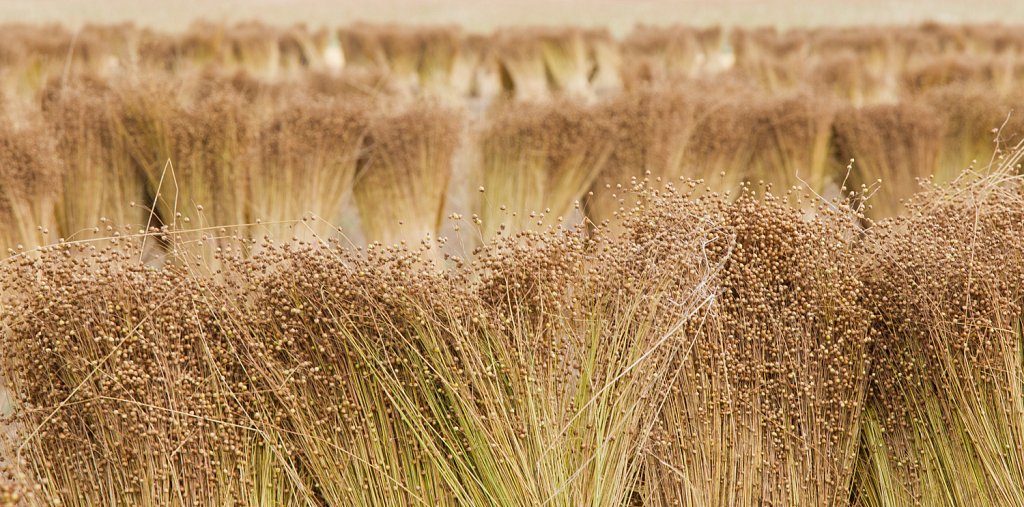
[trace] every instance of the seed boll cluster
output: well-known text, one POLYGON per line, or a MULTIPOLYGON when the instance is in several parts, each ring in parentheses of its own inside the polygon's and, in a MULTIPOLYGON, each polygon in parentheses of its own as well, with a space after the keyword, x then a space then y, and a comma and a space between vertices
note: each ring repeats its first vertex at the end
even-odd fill
POLYGON ((877 317, 875 327, 879 333, 865 425, 864 496, 869 499, 888 495, 903 504, 931 505, 949 498, 968 503, 1015 504, 1024 494, 1019 472, 1021 423, 1022 353, 1021 327, 1024 304, 1024 234, 1023 194, 1019 178, 1002 171, 972 183, 966 176, 949 187, 935 188, 909 202, 910 216, 887 221, 872 230, 863 266, 868 292, 867 305, 877 317), (978 481, 951 481, 944 491, 932 486, 940 477, 960 476, 980 467, 989 471, 978 481))
POLYGON ((690 322, 688 353, 676 358, 670 391, 651 445, 650 505, 694 505, 724 502, 731 505, 794 504, 836 504, 849 496, 859 442, 858 421, 866 391, 872 316, 861 304, 863 289, 855 270, 854 240, 857 232, 848 214, 823 206, 815 218, 808 220, 769 191, 760 194, 746 187, 734 202, 717 195, 702 196, 700 210, 716 220, 719 240, 709 244, 708 257, 721 266, 715 281, 716 294, 705 318, 690 322))
POLYGON ((712 226, 697 213, 675 220, 671 238, 642 206, 622 234, 568 232, 556 229, 526 232, 487 243, 470 259, 440 271, 423 250, 375 246, 360 251, 341 247, 339 241, 290 243, 240 256, 241 246, 213 254, 221 270, 203 275, 176 261, 157 269, 139 263, 139 245, 128 238, 96 248, 72 242, 10 260, 3 273, 12 290, 4 298, 3 370, 17 399, 9 448, 20 448, 15 470, 30 479, 31 502, 44 504, 69 501, 167 504, 182 495, 197 504, 232 505, 259 499, 275 504, 436 505, 482 504, 500 494, 528 505, 551 499, 565 505, 591 504, 598 498, 613 498, 618 505, 637 495, 645 454, 673 361, 687 343, 687 321, 705 313, 716 267, 706 261, 712 226))

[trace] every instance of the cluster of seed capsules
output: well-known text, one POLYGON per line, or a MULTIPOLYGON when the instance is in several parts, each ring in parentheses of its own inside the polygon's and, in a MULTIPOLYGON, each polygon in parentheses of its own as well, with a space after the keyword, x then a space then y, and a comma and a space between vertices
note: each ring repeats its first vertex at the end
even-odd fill
POLYGON ((831 504, 884 505, 891 499, 932 506, 944 494, 1012 503, 1023 487, 1013 465, 1024 373, 1021 362, 1022 191, 1013 156, 1003 161, 1006 170, 931 189, 908 202, 909 214, 876 224, 864 217, 861 194, 826 201, 800 190, 778 191, 744 183, 733 196, 722 194, 695 180, 637 180, 623 194, 624 213, 602 225, 568 231, 555 225, 498 236, 466 256, 437 258, 434 244, 353 247, 336 238, 312 238, 256 247, 249 239, 207 245, 218 270, 199 270, 206 257, 171 256, 160 266, 145 262, 139 236, 57 245, 9 259, 4 266, 2 365, 13 400, 1 498, 14 505, 125 503, 220 505, 479 505, 574 505, 831 504), (981 467, 994 471, 987 481, 953 481, 949 491, 935 489, 937 480, 981 467))

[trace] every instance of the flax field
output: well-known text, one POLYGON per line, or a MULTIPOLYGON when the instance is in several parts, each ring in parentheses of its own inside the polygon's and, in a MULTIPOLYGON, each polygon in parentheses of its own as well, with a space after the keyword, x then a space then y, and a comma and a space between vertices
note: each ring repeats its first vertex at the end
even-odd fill
POLYGON ((587 27, 507 27, 484 33, 454 26, 363 24, 321 27, 202 23, 170 33, 132 25, 0 25, 0 506, 507 506, 511 507, 1024 506, 1024 33, 1019 26, 938 24, 792 29, 639 25, 623 36, 587 27))

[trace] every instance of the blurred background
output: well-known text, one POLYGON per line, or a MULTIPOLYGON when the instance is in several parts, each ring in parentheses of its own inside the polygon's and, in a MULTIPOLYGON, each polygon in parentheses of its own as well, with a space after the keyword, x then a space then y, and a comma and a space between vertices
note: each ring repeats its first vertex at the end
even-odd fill
POLYGON ((197 18, 229 22, 257 19, 277 24, 308 23, 313 25, 349 23, 355 21, 413 24, 457 23, 470 30, 488 30, 500 26, 523 24, 595 26, 606 27, 616 34, 622 34, 638 23, 705 25, 718 24, 742 26, 771 25, 782 27, 817 25, 900 24, 928 21, 965 23, 1012 22, 1024 20, 1024 2, 1013 0, 964 1, 958 0, 921 1, 843 0, 525 0, 508 1, 488 0, 381 0, 364 1, 228 0, 215 1, 193 0, 166 1, 146 0, 4 0, 0 5, 0 20, 32 23, 57 22, 73 25, 86 22, 103 23, 130 21, 162 29, 182 29, 197 18))

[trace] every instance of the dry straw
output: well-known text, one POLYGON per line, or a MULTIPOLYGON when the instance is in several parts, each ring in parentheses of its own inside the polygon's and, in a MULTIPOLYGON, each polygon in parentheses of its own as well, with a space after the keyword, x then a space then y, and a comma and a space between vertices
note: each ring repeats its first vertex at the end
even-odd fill
POLYGON ((730 38, 735 56, 735 69, 753 82, 758 83, 765 89, 771 92, 776 92, 790 87, 802 80, 807 56, 809 51, 810 39, 805 31, 793 30, 781 33, 773 29, 737 29, 731 33, 730 38))
POLYGON ((31 98, 50 79, 64 72, 68 54, 72 49, 73 35, 66 29, 58 25, 38 26, 17 23, 0 26, 0 59, 3 63, 4 71, 0 80, 5 94, 9 97, 31 98))
POLYGON ((989 87, 992 93, 998 95, 1007 92, 1011 84, 1009 80, 1008 69, 1003 61, 986 58, 970 57, 958 55, 943 56, 918 63, 906 69, 902 76, 904 89, 915 94, 921 94, 933 89, 953 84, 968 85, 980 85, 989 87))
POLYGON ((731 191, 737 188, 739 183, 760 176, 750 174, 751 162, 755 156, 756 146, 750 140, 751 133, 757 128, 756 117, 752 114, 751 105, 762 99, 762 95, 743 86, 723 88, 720 92, 702 93, 701 115, 690 143, 690 149, 684 153, 683 166, 683 175, 695 179, 704 179, 715 191, 731 191))
POLYGON ((6 25, 0 58, 5 62, 5 87, 11 96, 29 99, 49 79, 88 73, 109 76, 140 69, 185 73, 212 66, 244 69, 270 79, 297 77, 310 69, 340 71, 342 67, 389 73, 406 93, 425 91, 434 96, 490 95, 492 83, 479 84, 475 93, 465 76, 504 73, 505 91, 529 101, 545 97, 552 91, 588 96, 653 82, 672 81, 729 70, 770 91, 785 90, 811 80, 838 78, 844 91, 854 83, 869 87, 862 101, 893 101, 902 88, 911 92, 964 78, 990 83, 1000 93, 1007 93, 1021 79, 1020 38, 1011 28, 992 25, 968 26, 932 24, 898 27, 864 27, 796 30, 699 28, 639 26, 620 42, 599 31, 570 28, 531 28, 500 31, 493 36, 459 33, 458 28, 355 24, 336 30, 312 31, 303 26, 281 28, 253 22, 236 24, 197 23, 181 34, 160 33, 127 25, 88 25, 74 32, 58 27, 6 25), (733 51, 721 52, 727 34, 733 51), (458 55, 463 51, 473 54, 463 60, 458 55))
POLYGON ((1024 47, 1024 43, 1019 34, 1013 27, 1000 24, 982 24, 978 25, 967 25, 963 27, 966 51, 972 54, 1020 54, 1020 50, 1024 47))
POLYGON ((52 84, 43 92, 42 113, 56 141, 56 151, 62 168, 61 197, 57 204, 57 232, 62 239, 75 240, 91 236, 94 228, 110 226, 135 232, 140 228, 144 228, 148 214, 144 206, 132 206, 144 203, 146 194, 143 175, 131 161, 124 137, 117 135, 112 110, 115 100, 112 90, 103 82, 82 81, 73 85, 52 84))
POLYGON ((208 22, 195 22, 179 37, 170 39, 169 70, 179 71, 203 67, 210 64, 214 65, 225 62, 230 57, 229 48, 225 33, 228 27, 208 22))
POLYGON ((583 98, 590 97, 592 93, 589 86, 588 76, 587 53, 583 33, 579 28, 549 28, 537 30, 532 36, 539 40, 544 63, 550 84, 554 91, 567 95, 583 98))
POLYGON ((722 27, 718 26, 709 26, 711 27, 698 28, 696 32, 696 37, 698 44, 701 49, 705 61, 705 65, 710 70, 715 70, 715 59, 721 56, 724 39, 724 31, 722 27))
POLYGON ((870 313, 860 305, 863 289, 856 275, 854 243, 857 233, 845 212, 822 207, 818 216, 808 222, 779 198, 745 190, 735 203, 714 195, 692 202, 670 194, 651 219, 668 226, 694 213, 719 222, 717 238, 707 250, 711 262, 721 262, 722 269, 715 281, 717 295, 704 320, 691 322, 687 352, 676 359, 669 396, 650 449, 646 505, 843 505, 850 496, 859 441, 860 414, 867 388, 870 313))
POLYGON ((868 62, 870 57, 848 50, 839 50, 820 58, 809 67, 807 78, 815 92, 822 95, 829 95, 857 106, 884 101, 889 93, 884 71, 873 70, 868 62))
POLYGON ((932 178, 936 173, 939 154, 942 144, 942 120, 929 108, 913 101, 898 104, 869 106, 862 109, 849 108, 838 112, 835 121, 836 164, 837 168, 848 165, 852 166, 849 182, 856 187, 878 188, 869 212, 872 217, 885 217, 900 213, 903 208, 901 201, 920 189, 919 178, 932 178))
POLYGON ((286 101, 276 113, 261 126, 249 154, 249 215, 265 224, 256 229, 254 235, 277 241, 286 241, 296 238, 306 240, 329 237, 333 233, 334 225, 342 223, 341 216, 351 195, 357 164, 363 152, 371 103, 357 100, 323 100, 300 95, 286 101))
POLYGON ((349 250, 297 253, 286 250, 267 250, 239 272, 244 276, 251 272, 255 290, 250 323, 254 348, 261 359, 252 365, 255 391, 265 393, 268 406, 276 407, 269 420, 289 429, 281 434, 283 447, 301 468, 304 478, 321 501, 329 505, 459 505, 456 487, 461 487, 452 469, 460 457, 454 452, 460 441, 440 439, 441 427, 455 423, 447 417, 427 418, 432 407, 441 410, 449 408, 437 372, 424 362, 424 355, 438 352, 432 348, 419 348, 419 341, 450 336, 464 320, 452 302, 461 289, 400 250, 372 251, 364 258, 349 250), (308 403, 315 398, 324 403, 308 403))
POLYGON ((287 75, 300 75, 308 69, 321 70, 325 68, 324 57, 327 45, 325 29, 313 34, 303 25, 296 25, 281 32, 277 38, 279 65, 280 70, 287 75))
POLYGON ((230 67, 236 66, 264 76, 273 77, 278 73, 280 60, 279 30, 262 24, 258 22, 250 22, 239 24, 224 30, 223 64, 230 67))
POLYGON ((607 162, 615 146, 607 141, 612 133, 612 123, 594 108, 567 101, 553 103, 504 106, 495 111, 489 123, 480 135, 479 145, 480 167, 484 190, 480 204, 481 230, 485 241, 502 232, 513 232, 536 227, 539 222, 555 225, 568 218, 607 162))
POLYGON ((293 245, 263 250, 250 260, 223 258, 220 277, 195 276, 170 264, 160 270, 139 265, 133 245, 121 243, 88 256, 70 255, 71 244, 4 265, 3 276, 18 289, 4 298, 2 363, 17 396, 19 471, 41 488, 29 489, 28 504, 87 505, 111 498, 124 503, 163 504, 179 501, 201 504, 307 505, 313 503, 357 505, 624 505, 642 492, 645 450, 663 398, 672 360, 690 344, 687 322, 699 320, 711 298, 716 267, 703 250, 717 240, 714 224, 697 215, 681 216, 670 230, 645 218, 650 209, 638 210, 622 236, 589 238, 557 231, 530 233, 486 246, 473 261, 441 273, 409 250, 373 248, 364 253, 337 247, 333 241, 307 250, 293 245))
POLYGON ((469 98, 489 97, 497 93, 500 86, 498 79, 498 65, 494 60, 495 56, 486 36, 470 33, 461 38, 458 50, 451 66, 449 84, 454 94, 460 97, 469 98))
POLYGON ((606 29, 589 29, 582 32, 586 52, 587 66, 587 78, 591 90, 599 97, 611 95, 622 90, 622 78, 619 71, 623 62, 623 56, 618 43, 606 29))
POLYGON ((121 59, 130 58, 132 50, 132 40, 134 36, 134 28, 129 22, 115 25, 102 25, 86 24, 74 30, 67 46, 67 53, 63 61, 62 73, 67 74, 92 73, 103 74, 110 69, 111 59, 121 59))
MULTIPOLYGON (((246 187, 247 171, 241 159, 253 135, 253 127, 245 101, 235 93, 227 90, 206 97, 188 106, 183 117, 169 118, 172 130, 172 163, 177 160, 176 172, 178 209, 205 219, 207 224, 244 224, 249 222, 245 204, 250 199, 246 187), (202 213, 198 206, 208 207, 209 213, 202 213)), ((151 190, 159 185, 156 171, 151 170, 147 173, 151 190)), ((164 191, 164 217, 171 219, 167 207, 171 202, 171 193, 164 191)), ((161 166, 149 165, 154 168, 161 166)))
POLYGON ((659 27, 640 25, 621 42, 624 66, 622 71, 624 84, 628 88, 635 88, 645 83, 671 81, 694 76, 700 64, 701 48, 697 32, 692 28, 681 26, 659 27))
POLYGON ((830 158, 832 151, 832 122, 836 107, 831 101, 806 93, 797 92, 768 96, 750 104, 750 141, 754 146, 754 154, 748 169, 753 179, 776 185, 780 190, 794 186, 800 186, 821 194, 829 184, 835 183, 830 158))
POLYGON ((489 328, 483 338, 456 347, 479 351, 479 358, 468 364, 471 382, 466 390, 478 408, 464 422, 493 444, 467 447, 487 468, 481 468, 481 481, 503 495, 492 497, 503 505, 626 505, 638 499, 643 488, 643 455, 656 420, 650 417, 664 401, 672 359, 684 353, 693 336, 684 330, 687 322, 702 320, 717 267, 702 256, 705 244, 723 239, 714 234, 715 225, 696 215, 676 222, 669 239, 662 224, 648 221, 652 208, 637 211, 622 238, 599 236, 590 243, 556 233, 529 233, 496 243, 479 258, 482 298, 495 313, 496 328, 489 328))
POLYGON ((163 505, 177 504, 208 505, 306 505, 315 500, 295 478, 295 465, 282 459, 275 428, 264 418, 267 411, 252 391, 239 335, 248 329, 234 327, 240 316, 230 308, 241 298, 224 285, 217 285, 175 269, 156 270, 142 266, 134 249, 117 246, 88 254, 87 249, 68 246, 46 252, 38 260, 24 258, 5 266, 4 323, 0 361, 15 398, 14 435, 4 448, 13 450, 15 476, 26 482, 21 505, 58 505, 81 506, 104 504, 163 505))
POLYGON ((62 172, 59 160, 55 157, 52 140, 42 125, 17 126, 5 115, 0 120, 0 225, 0 255, 21 251, 56 241, 55 233, 58 222, 55 207, 60 197, 62 172))
POLYGON ((614 125, 615 146, 601 172, 597 175, 585 201, 587 216, 597 225, 624 211, 624 194, 632 189, 634 180, 641 180, 648 176, 653 179, 673 180, 685 174, 684 162, 707 103, 699 97, 704 90, 694 87, 654 86, 630 92, 610 100, 602 105, 599 113, 605 121, 614 125))
POLYGON ((418 34, 419 43, 421 47, 422 55, 417 71, 421 89, 426 93, 443 97, 451 94, 454 68, 460 56, 464 35, 458 27, 452 26, 440 26, 438 27, 426 27, 419 29, 418 34))
POLYGON ((136 62, 137 67, 149 70, 174 71, 179 65, 175 37, 169 34, 154 31, 150 29, 142 28, 138 34, 136 50, 136 62))
POLYGON ((966 85, 952 85, 933 90, 923 97, 943 119, 945 131, 936 179, 941 182, 948 182, 960 175, 967 167, 983 168, 997 160, 997 150, 1005 151, 1019 142, 1024 134, 1024 117, 1021 108, 1024 104, 1018 95, 1007 97, 996 96, 986 87, 966 85))
POLYGON ((637 183, 622 224, 590 232, 530 231, 487 243, 470 258, 440 270, 421 252, 401 247, 341 248, 339 239, 266 247, 248 258, 226 250, 212 260, 224 268, 214 277, 182 269, 180 261, 153 268, 139 262, 138 238, 112 238, 100 248, 68 243, 0 264, 0 366, 14 394, 13 437, 2 445, 19 458, 5 466, 0 498, 35 505, 149 504, 350 505, 755 505, 770 504, 889 505, 981 502, 1014 505, 1021 497, 1021 378, 1022 196, 1018 154, 1002 160, 1004 171, 922 196, 910 204, 912 215, 863 231, 843 202, 822 203, 810 218, 780 198, 743 187, 737 200, 706 192, 698 182, 637 183))
POLYGON ((504 94, 524 102, 541 101, 549 97, 550 93, 543 45, 536 35, 535 31, 528 29, 503 29, 491 38, 504 94))
POLYGON ((391 78, 397 82, 399 87, 406 93, 414 93, 419 87, 419 71, 424 54, 424 47, 418 30, 411 30, 401 26, 389 25, 376 28, 375 35, 381 51, 386 61, 391 78))
POLYGON ((376 27, 364 24, 357 24, 341 28, 336 32, 344 55, 345 67, 366 68, 384 70, 389 69, 387 58, 383 51, 376 27))
POLYGON ((175 237, 183 240, 174 248, 196 248, 197 260, 213 268, 211 255, 225 237, 246 234, 244 230, 222 228, 250 224, 248 174, 243 160, 254 136, 253 119, 242 94, 231 88, 217 88, 195 101, 188 101, 164 83, 144 82, 121 91, 116 108, 115 134, 121 137, 136 170, 142 173, 146 182, 147 201, 156 215, 146 222, 151 226, 198 230, 194 237, 175 237))
POLYGON ((1021 285, 1024 281, 1022 196, 1018 153, 999 161, 1000 170, 979 179, 973 176, 915 198, 909 206, 911 215, 889 221, 872 231, 864 261, 865 277, 871 289, 867 300, 877 318, 876 327, 882 335, 876 348, 871 401, 865 415, 865 438, 859 475, 858 502, 862 505, 1014 505, 1024 501, 1024 464, 1021 417, 1024 382, 1021 285))
POLYGON ((188 504, 203 505, 787 505, 1024 504, 1022 320, 1024 257, 1020 153, 1005 148, 1021 136, 1010 87, 1019 80, 1021 38, 1011 31, 930 24, 911 28, 734 32, 738 70, 706 79, 723 38, 720 29, 640 28, 620 46, 605 33, 571 29, 528 29, 465 37, 454 29, 353 26, 337 32, 348 65, 332 74, 316 62, 332 32, 210 24, 174 36, 125 27, 89 27, 78 34, 13 26, 2 35, 5 96, 0 134, 0 248, 18 252, 66 237, 64 244, 0 263, 0 368, 16 409, 3 422, 0 471, 0 505, 188 504), (440 258, 440 229, 462 130, 460 113, 423 100, 377 109, 403 91, 485 98, 502 82, 519 103, 498 102, 475 139, 482 187, 473 221, 486 241, 467 258, 440 258), (347 222, 350 194, 369 247, 344 249, 335 224, 347 222), (597 106, 543 98, 615 89, 618 71, 628 92, 597 106), (851 190, 854 205, 872 193, 867 211, 821 198, 851 190), (910 200, 920 178, 957 181, 910 200), (155 244, 170 248, 165 263, 139 262, 155 244), (994 174, 959 172, 991 161, 1002 165, 994 174), (808 214, 794 184, 816 193, 808 214), (592 222, 586 230, 572 228, 583 211, 592 222))
POLYGON ((898 45, 894 39, 893 31, 879 27, 855 27, 842 29, 826 30, 813 32, 809 50, 815 59, 825 61, 847 52, 851 52, 856 55, 855 61, 856 67, 850 70, 854 72, 860 72, 880 80, 887 86, 894 85, 895 76, 901 67, 898 58, 898 45))
POLYGON ((957 26, 932 23, 917 26, 907 30, 893 32, 893 37, 895 41, 895 53, 898 69, 912 68, 922 62, 935 59, 942 56, 948 56, 962 52, 965 44, 961 28, 957 26))
POLYGON ((353 190, 354 201, 359 211, 364 237, 370 242, 379 242, 389 245, 399 242, 419 242, 429 236, 436 239, 445 208, 446 195, 452 172, 452 159, 459 142, 461 119, 457 112, 429 103, 420 103, 395 112, 382 112, 370 118, 366 155, 357 169, 353 190))
POLYGON ((312 95, 328 99, 337 99, 398 98, 402 95, 396 83, 391 82, 389 75, 386 71, 367 69, 351 69, 340 74, 320 72, 307 72, 300 81, 302 87, 312 95))

